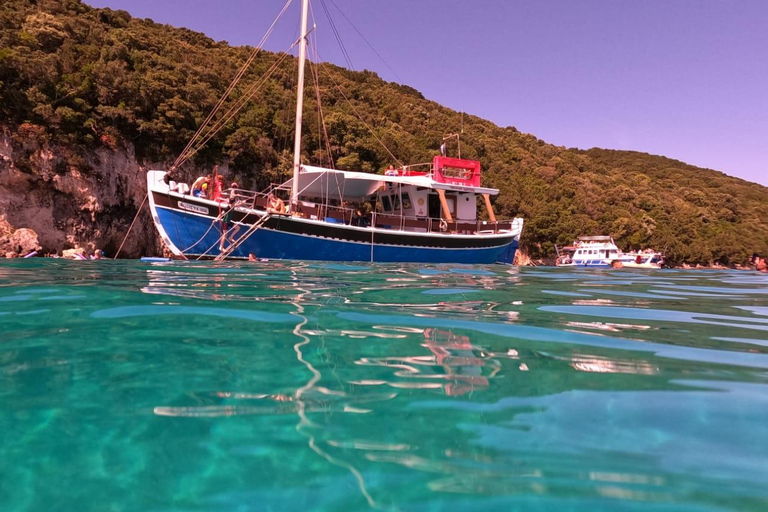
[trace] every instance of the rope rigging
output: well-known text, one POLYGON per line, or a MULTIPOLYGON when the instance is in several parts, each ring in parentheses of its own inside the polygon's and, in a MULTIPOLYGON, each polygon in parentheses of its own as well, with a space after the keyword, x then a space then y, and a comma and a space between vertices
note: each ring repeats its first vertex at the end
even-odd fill
MULTIPOLYGON (((239 70, 224 93, 190 140, 185 148, 177 158, 171 167, 171 171, 177 168, 199 151, 212 137, 216 135, 231 117, 239 111, 245 103, 254 95, 258 88, 254 90, 250 95, 246 93, 247 99, 244 101, 240 100, 224 115, 234 112, 224 123, 218 123, 212 127, 204 138, 202 135, 209 124, 224 104, 260 52, 264 44, 273 31, 278 21, 289 7, 293 0, 286 0, 281 10, 266 32, 257 46, 239 70)), ((267 73, 268 75, 275 70, 273 66, 267 73)), ((261 80, 262 84, 265 80, 261 80)))
POLYGON ((191 149, 187 153, 181 162, 182 163, 190 158, 206 145, 222 129, 234 118, 260 89, 287 58, 289 54, 283 52, 280 56, 257 82, 249 87, 245 92, 233 105, 209 130, 205 137, 191 149))
POLYGON ((358 118, 370 132, 375 139, 390 156, 395 161, 402 167, 404 165, 402 161, 397 158, 389 149, 387 146, 376 133, 372 126, 367 122, 344 92, 340 85, 336 81, 328 70, 325 69, 326 74, 331 80, 336 88, 348 104, 358 118))
MULTIPOLYGON (((194 156, 225 128, 246 106, 267 83, 291 56, 291 50, 299 44, 301 38, 290 46, 287 51, 276 54, 270 66, 252 83, 247 86, 227 109, 227 101, 233 98, 235 91, 260 53, 264 44, 275 28, 277 23, 293 1, 286 0, 281 10, 264 35, 256 48, 251 52, 211 111, 169 169, 168 176, 194 156)), ((309 59, 310 71, 315 89, 315 99, 317 103, 318 147, 323 149, 330 163, 330 168, 334 167, 334 154, 322 105, 320 78, 321 61, 317 49, 317 35, 313 29, 303 36, 308 39, 313 38, 314 44, 310 45, 314 57, 309 59)), ((324 72, 356 117, 365 127, 376 141, 397 164, 403 166, 402 162, 394 155, 346 94, 330 70, 326 65, 324 72)), ((343 42, 339 31, 324 0, 319 0, 327 18, 333 34, 350 69, 354 70, 350 56, 343 42)), ((247 229, 246 234, 238 238, 238 243, 233 243, 225 249, 220 249, 216 260, 225 258, 235 250, 241 243, 266 222, 268 216, 262 218, 247 229)), ((335 189, 343 196, 342 186, 337 175, 326 181, 325 208, 329 206, 331 182, 335 180, 335 189)), ((224 212, 220 212, 219 216, 213 220, 210 227, 195 243, 181 251, 183 255, 195 247, 206 238, 217 222, 221 222, 224 212)), ((381 60, 381 57, 343 13, 344 17, 381 60)), ((197 257, 203 258, 214 249, 213 245, 197 257)), ((331 5, 341 12, 338 6, 331 0, 331 5)))
POLYGON ((146 193, 141 203, 134 218, 131 223, 113 259, 117 259, 117 258, 121 251, 135 223, 138 218, 145 203, 148 197, 148 193, 146 193))
MULTIPOLYGON (((373 46, 357 28, 352 22, 336 4, 333 0, 328 0, 339 12, 366 44, 382 62, 397 79, 401 84, 403 81, 399 76, 379 53, 373 46)), ((324 4, 324 0, 320 1, 324 4)))
MULTIPOLYGON (((279 20, 290 6, 293 0, 287 0, 259 43, 240 68, 224 93, 171 166, 170 171, 177 169, 196 154, 230 122, 262 88, 288 57, 291 49, 297 45, 298 41, 294 42, 286 52, 282 52, 265 73, 254 83, 249 86, 244 92, 224 113, 215 123, 214 118, 222 111, 227 100, 233 93, 260 52, 264 44, 273 32, 279 20)), ((319 64, 310 67, 316 91, 316 99, 318 106, 318 123, 319 137, 325 139, 325 144, 320 141, 319 146, 323 146, 330 162, 330 167, 334 166, 333 153, 322 109, 319 81, 319 64)), ((353 104, 330 73, 326 70, 327 75, 357 117, 369 131, 377 142, 399 166, 403 164, 389 149, 353 104)), ((339 31, 324 0, 319 0, 333 34, 350 69, 355 69, 339 31)), ((335 3, 330 0, 333 5, 394 75, 398 76, 335 3)), ((320 62, 315 43, 313 49, 316 62, 320 62)), ((314 10, 312 16, 314 20, 314 10)))
MULTIPOLYGON (((371 125, 365 120, 361 114, 355 107, 328 70, 324 69, 326 74, 357 117, 369 131, 377 142, 399 166, 403 166, 403 162, 398 159, 376 133, 371 125)), ((328 20, 330 26, 349 68, 354 71, 354 67, 344 44, 324 0, 320 0, 321 5, 328 20)), ((331 0, 332 5, 336 8, 353 28, 391 71, 391 68, 365 38, 338 6, 331 0)), ((317 94, 318 109, 322 111, 319 89, 319 72, 316 73, 315 83, 317 94)), ((332 162, 332 155, 330 143, 325 124, 323 122, 322 127, 326 140, 326 146, 332 162)), ((313 48, 313 53, 317 62, 321 62, 320 61, 316 43, 313 48)), ((319 68, 322 64, 317 64, 315 67, 319 68)))
MULTIPOLYGON (((321 146, 325 143, 325 150, 329 160, 330 168, 334 168, 334 162, 332 149, 323 111, 320 93, 319 72, 318 66, 316 65, 310 59, 310 69, 314 84, 316 93, 316 97, 318 108, 318 145, 321 146)), ((316 58, 318 60, 316 49, 316 45, 312 47, 312 48, 316 58)))
MULTIPOLYGON (((325 2, 321 0, 320 3, 328 21, 332 32, 338 44, 346 62, 350 70, 355 70, 350 57, 342 40, 339 32, 336 27, 335 23, 331 17, 325 2)), ((314 19, 314 10, 312 13, 314 19)))

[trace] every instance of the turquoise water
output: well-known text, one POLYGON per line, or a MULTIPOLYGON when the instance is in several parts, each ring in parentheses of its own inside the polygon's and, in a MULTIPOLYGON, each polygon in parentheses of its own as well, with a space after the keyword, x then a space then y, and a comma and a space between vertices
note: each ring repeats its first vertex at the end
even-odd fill
POLYGON ((765 511, 768 506, 768 275, 744 271, 687 271, 573 270, 493 266, 341 265, 336 264, 89 261, 35 259, 0 262, 0 509, 4 511, 454 511, 458 510, 609 511, 765 511))

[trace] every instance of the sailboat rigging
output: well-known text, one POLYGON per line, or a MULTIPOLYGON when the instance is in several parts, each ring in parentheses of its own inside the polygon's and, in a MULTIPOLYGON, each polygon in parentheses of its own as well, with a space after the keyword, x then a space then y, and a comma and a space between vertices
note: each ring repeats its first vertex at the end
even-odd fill
MULTIPOLYGON (((268 195, 273 189, 262 191, 217 188, 211 197, 198 197, 187 184, 175 182, 174 170, 189 158, 249 101, 288 54, 280 55, 267 72, 239 98, 207 132, 199 130, 169 171, 152 170, 147 173, 148 194, 153 220, 162 239, 172 253, 184 258, 243 259, 250 257, 285 259, 341 261, 453 263, 512 263, 520 240, 524 219, 496 220, 490 197, 498 194, 499 190, 481 186, 481 165, 476 161, 438 155, 429 163, 393 166, 383 175, 305 165, 301 160, 302 118, 310 0, 302 0, 300 36, 294 45, 298 45, 298 76, 292 177, 274 189, 290 191, 287 211, 275 212, 268 205, 268 195), (478 217, 478 203, 484 205, 488 221, 478 217), (230 236, 230 230, 239 232, 241 236, 230 236)), ((225 94, 230 93, 258 52, 259 46, 240 70, 225 94)), ((205 122, 211 122, 215 113, 224 105, 221 100, 205 122)), ((441 142, 455 137, 459 144, 459 134, 452 134, 441 142)), ((288 0, 278 18, 290 4, 288 0)))

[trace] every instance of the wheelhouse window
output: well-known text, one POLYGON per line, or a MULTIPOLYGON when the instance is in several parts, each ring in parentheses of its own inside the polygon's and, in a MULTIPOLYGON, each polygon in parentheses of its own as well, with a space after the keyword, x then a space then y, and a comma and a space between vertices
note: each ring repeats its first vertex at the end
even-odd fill
POLYGON ((446 200, 450 214, 454 216, 456 215, 457 205, 457 200, 458 200, 456 195, 452 195, 446 194, 446 200))
POLYGON ((403 193, 402 196, 403 209, 409 210, 412 209, 412 204, 408 193, 403 193))

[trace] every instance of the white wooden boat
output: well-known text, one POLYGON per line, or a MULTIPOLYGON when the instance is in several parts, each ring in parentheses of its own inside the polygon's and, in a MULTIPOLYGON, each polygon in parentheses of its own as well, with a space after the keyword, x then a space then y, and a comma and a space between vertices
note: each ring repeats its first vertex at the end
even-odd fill
POLYGON ((664 261, 662 253, 651 249, 642 251, 622 252, 617 246, 612 237, 608 236, 585 236, 577 239, 572 245, 560 248, 556 246, 557 256, 556 265, 562 267, 604 267, 648 268, 652 269, 661 268, 664 261))

